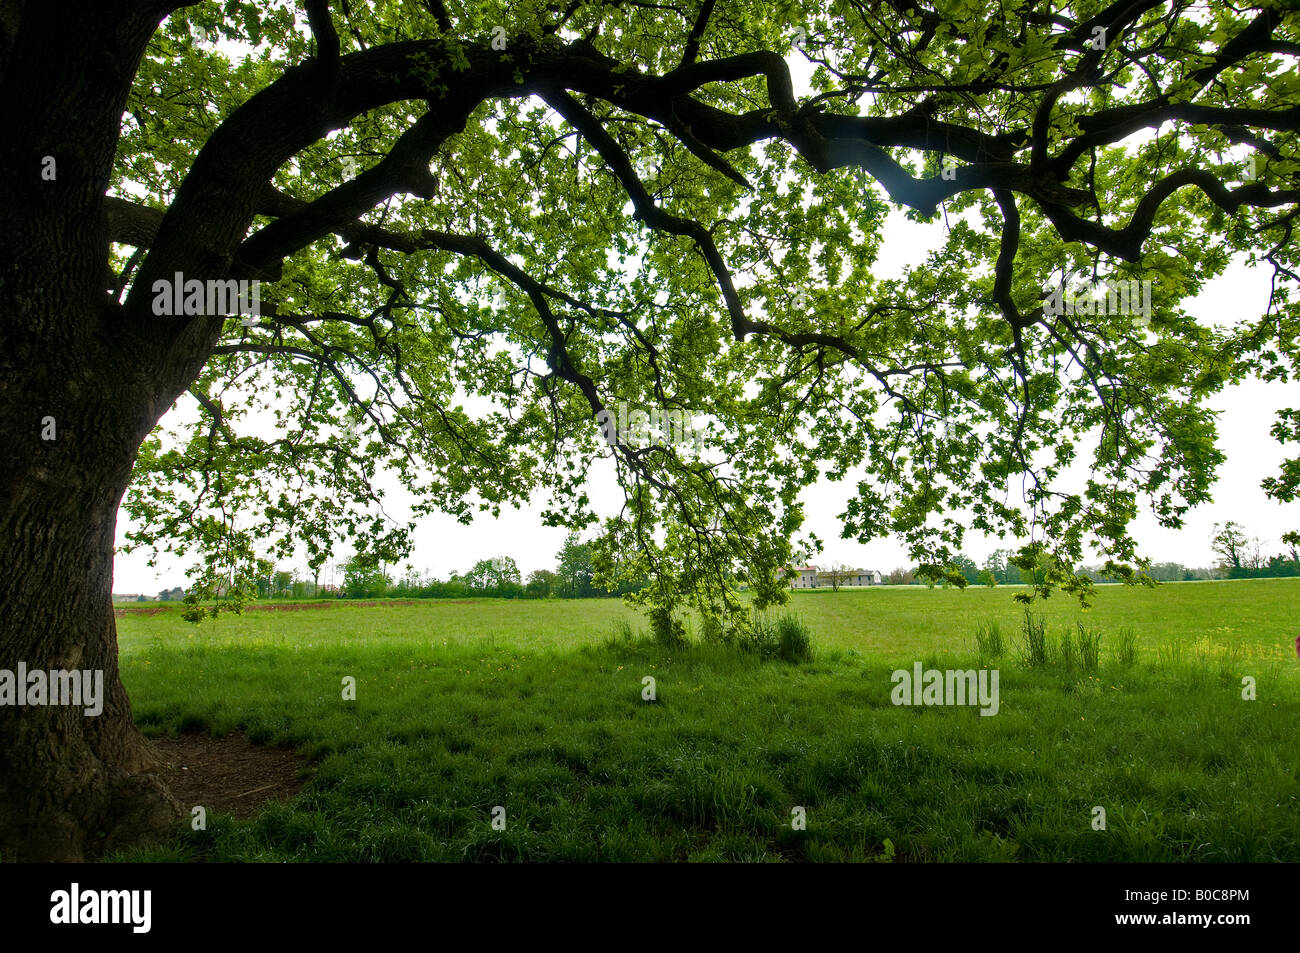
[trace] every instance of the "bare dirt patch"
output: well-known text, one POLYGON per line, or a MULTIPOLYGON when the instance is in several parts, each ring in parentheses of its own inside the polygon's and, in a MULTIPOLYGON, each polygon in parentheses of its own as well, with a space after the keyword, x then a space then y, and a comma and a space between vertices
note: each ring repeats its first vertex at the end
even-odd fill
POLYGON ((162 775, 176 799, 187 810, 194 806, 203 806, 208 812, 219 811, 246 818, 257 814, 269 801, 290 799, 307 783, 301 775, 308 762, 290 750, 253 744, 244 734, 234 733, 219 737, 191 732, 174 738, 154 738, 149 741, 164 764, 162 775))

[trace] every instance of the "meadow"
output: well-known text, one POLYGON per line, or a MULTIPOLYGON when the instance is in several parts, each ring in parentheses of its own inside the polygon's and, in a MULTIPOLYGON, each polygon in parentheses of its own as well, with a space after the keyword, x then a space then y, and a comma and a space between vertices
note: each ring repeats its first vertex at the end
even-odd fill
POLYGON ((1059 596, 1036 604, 1049 639, 1046 657, 1027 662, 1021 649, 1023 613, 1010 588, 954 590, 894 587, 794 593, 789 608, 812 632, 813 661, 793 664, 710 643, 667 649, 644 636, 644 619, 617 600, 468 600, 251 612, 191 626, 174 611, 118 618, 123 676, 146 736, 243 731, 256 742, 294 748, 310 761, 310 779, 294 799, 245 820, 214 813, 205 830, 180 829, 166 845, 115 855, 116 860, 303 861, 1300 861, 1300 612, 1300 579, 1166 584, 1152 590, 1102 586, 1090 610, 1059 596), (996 667, 1000 674, 999 714, 983 718, 976 707, 898 707, 891 702, 891 670, 996 667), (1080 623, 1101 647, 1095 666, 1059 645, 1080 623), (997 624, 1004 653, 977 649, 976 632, 997 624), (355 700, 343 699, 343 678, 355 678, 355 700), (655 679, 655 700, 642 697, 647 675, 655 679), (492 826, 495 808, 504 808, 505 830, 492 826))

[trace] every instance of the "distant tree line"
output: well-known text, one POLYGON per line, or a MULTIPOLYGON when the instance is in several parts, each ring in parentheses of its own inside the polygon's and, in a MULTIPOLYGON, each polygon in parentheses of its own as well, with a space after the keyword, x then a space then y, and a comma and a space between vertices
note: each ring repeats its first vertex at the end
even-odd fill
POLYGON ((341 586, 320 586, 317 579, 305 580, 288 571, 277 571, 268 565, 265 576, 257 582, 257 598, 334 598, 357 599, 400 598, 510 598, 531 599, 612 597, 640 589, 646 581, 611 591, 595 586, 590 543, 580 542, 577 534, 572 532, 556 556, 557 564, 554 570, 535 570, 524 580, 514 559, 506 555, 480 560, 465 572, 452 572, 446 580, 431 576, 422 576, 411 569, 396 577, 379 562, 366 554, 356 554, 344 565, 341 586))
MULTIPOLYGON (((959 575, 969 585, 982 585, 986 586, 1030 584, 1035 581, 1035 573, 1025 571, 1013 562, 1014 552, 1008 549, 994 550, 980 566, 972 559, 960 554, 945 568, 951 579, 959 575)), ((891 585, 932 585, 936 584, 924 571, 922 566, 897 568, 885 575, 886 582, 891 585)))
MULTIPOLYGON (((1239 523, 1229 521, 1223 525, 1215 523, 1211 546, 1220 560, 1215 566, 1194 568, 1177 562, 1154 563, 1144 573, 1157 582, 1300 576, 1300 531, 1285 532, 1281 538, 1284 548, 1281 553, 1267 554, 1265 542, 1258 537, 1250 537, 1239 523)), ((966 556, 958 556, 946 567, 951 577, 960 576, 969 585, 1030 585, 1039 581, 1034 570, 1027 571, 1013 561, 1013 551, 999 548, 990 554, 982 566, 966 556)), ((892 585, 935 585, 918 566, 897 568, 886 575, 886 582, 892 585)), ((1123 581, 1099 568, 1084 566, 1077 571, 1094 582, 1107 583, 1123 581)))
MULTIPOLYGON (((590 543, 580 542, 577 534, 572 532, 556 556, 556 569, 532 571, 524 581, 514 560, 508 556, 480 560, 464 573, 452 572, 447 580, 421 576, 410 569, 397 579, 372 558, 360 553, 345 563, 341 586, 321 586, 317 579, 304 579, 263 560, 261 577, 255 582, 258 599, 346 598, 351 599, 403 598, 579 598, 610 597, 641 589, 646 580, 611 591, 594 586, 590 543)), ((1268 555, 1260 537, 1250 537, 1238 522, 1215 524, 1212 547, 1221 560, 1213 567, 1191 568, 1177 562, 1157 562, 1146 569, 1146 575, 1158 582, 1300 576, 1300 531, 1282 534, 1283 552, 1268 555)), ((1011 549, 994 550, 980 565, 966 556, 957 556, 946 568, 948 580, 933 581, 918 567, 898 567, 884 576, 889 585, 950 585, 957 575, 973 586, 1032 585, 1041 581, 1038 572, 1017 566, 1011 549)), ((1077 571, 1097 583, 1122 582, 1100 569, 1084 566, 1077 571)), ((159 601, 180 601, 185 593, 180 587, 159 593, 159 601)))

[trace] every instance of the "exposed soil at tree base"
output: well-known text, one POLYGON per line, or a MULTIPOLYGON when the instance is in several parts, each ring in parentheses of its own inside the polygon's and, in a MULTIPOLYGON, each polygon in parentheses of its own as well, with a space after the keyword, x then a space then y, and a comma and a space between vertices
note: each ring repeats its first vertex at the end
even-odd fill
POLYGON ((219 737, 198 733, 187 733, 179 736, 148 739, 164 764, 161 774, 173 795, 187 812, 196 806, 203 806, 208 813, 221 812, 244 818, 256 815, 271 801, 283 801, 292 798, 307 782, 302 773, 308 762, 290 750, 254 744, 240 732, 219 737))

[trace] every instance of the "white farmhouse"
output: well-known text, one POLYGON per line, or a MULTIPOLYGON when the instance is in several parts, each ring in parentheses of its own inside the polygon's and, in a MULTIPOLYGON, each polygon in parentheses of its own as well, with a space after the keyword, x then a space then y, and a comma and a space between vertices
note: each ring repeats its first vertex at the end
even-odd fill
MULTIPOLYGON (((797 589, 807 589, 832 586, 831 572, 822 570, 816 566, 793 567, 796 576, 791 582, 791 587, 797 589)), ((841 571, 839 586, 859 586, 880 585, 884 583, 883 575, 879 571, 855 568, 841 571)))

